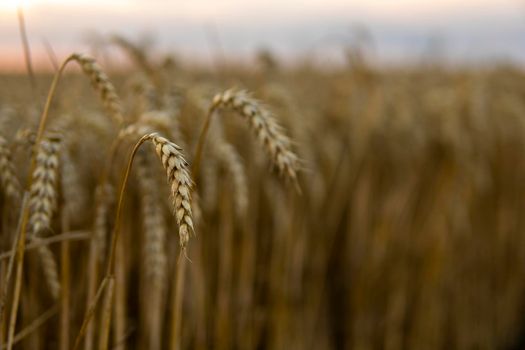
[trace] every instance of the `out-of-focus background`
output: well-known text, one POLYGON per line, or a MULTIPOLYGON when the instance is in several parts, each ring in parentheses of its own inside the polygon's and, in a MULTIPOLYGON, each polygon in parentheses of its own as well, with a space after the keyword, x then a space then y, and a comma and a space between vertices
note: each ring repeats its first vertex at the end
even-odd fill
POLYGON ((513 0, 190 0, 185 1, 139 0, 0 0, 0 347, 10 349, 112 349, 190 349, 515 350, 525 348, 525 2, 513 0), (147 133, 148 137, 131 159, 131 148, 147 133), (132 164, 126 187, 121 187, 127 165, 132 164))
POLYGON ((341 47, 365 41, 375 60, 390 63, 414 62, 431 59, 453 63, 487 63, 496 60, 524 63, 525 50, 521 44, 525 31, 525 3, 518 0, 429 0, 425 1, 411 0, 295 0, 281 1, 201 0, 177 2, 165 0, 117 0, 113 1, 89 0, 1 0, 0 5, 0 28, 1 70, 21 68, 20 54, 15 9, 20 2, 26 11, 28 31, 36 65, 48 69, 43 42, 47 41, 59 55, 65 55, 73 50, 85 49, 96 43, 100 36, 117 33, 150 42, 153 52, 176 52, 183 56, 209 64, 219 55, 244 60, 253 57, 254 52, 262 48, 268 49, 288 61, 314 56, 327 65, 344 61, 341 47))

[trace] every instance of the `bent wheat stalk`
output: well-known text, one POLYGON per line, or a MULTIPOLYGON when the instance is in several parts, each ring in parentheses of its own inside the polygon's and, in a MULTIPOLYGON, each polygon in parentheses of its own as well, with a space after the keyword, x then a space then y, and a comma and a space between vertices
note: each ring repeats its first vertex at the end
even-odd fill
MULTIPOLYGON (((115 262, 117 244, 120 230, 120 225, 124 196, 134 159, 141 145, 147 141, 151 141, 166 171, 168 181, 171 187, 172 202, 174 209, 174 215, 179 227, 179 235, 181 252, 185 253, 186 246, 189 240, 190 233, 193 232, 193 226, 190 194, 192 182, 189 173, 187 169, 188 165, 183 156, 180 147, 155 133, 151 133, 145 135, 136 143, 131 152, 127 166, 121 184, 115 218, 115 224, 113 228, 110 252, 105 277, 102 284, 109 283, 114 280, 115 262)), ((111 320, 111 307, 109 310, 104 312, 103 318, 100 323, 104 325, 109 325, 111 320)), ((99 345, 106 346, 109 334, 107 330, 103 331, 99 340, 99 345)), ((113 296, 113 289, 109 287, 106 291, 105 311, 108 303, 111 304, 111 300, 113 296)), ((92 316, 92 310, 91 313, 85 315, 84 324, 87 325, 92 316)), ((180 275, 177 281, 178 285, 183 283, 183 272, 179 268, 180 275)), ((176 289, 182 292, 182 286, 176 289)), ((179 296, 176 300, 181 300, 181 296, 179 296)))
POLYGON ((117 125, 123 124, 122 108, 122 104, 120 99, 116 93, 115 89, 108 77, 97 63, 95 59, 86 55, 77 53, 73 53, 64 60, 55 74, 47 96, 45 105, 40 120, 36 138, 36 142, 41 139, 44 131, 52 101, 57 89, 58 83, 65 69, 69 63, 73 61, 80 65, 82 70, 90 79, 95 89, 99 92, 101 100, 109 115, 113 118, 117 125))
MULTIPOLYGON (((82 55, 77 54, 73 54, 64 60, 59 69, 55 74, 47 96, 44 108, 40 119, 35 142, 38 145, 42 139, 47 121, 53 97, 54 97, 58 83, 68 63, 72 61, 76 61, 81 64, 84 71, 91 74, 93 83, 100 89, 102 98, 107 100, 106 106, 112 111, 119 111, 120 99, 114 94, 114 89, 105 75, 99 74, 102 71, 93 62, 82 55)), ((29 205, 22 206, 20 237, 17 246, 16 262, 17 262, 12 306, 8 330, 7 345, 8 350, 12 349, 14 339, 18 309, 22 284, 22 277, 26 236, 27 228, 30 214, 29 205)), ((30 173, 32 174, 36 167, 36 156, 33 155, 30 165, 30 173)), ((116 120, 118 124, 122 124, 122 115, 116 112, 113 116, 116 120)), ((29 177, 27 187, 25 188, 31 188, 32 182, 32 177, 29 177)))
POLYGON ((76 53, 70 56, 72 60, 76 61, 81 66, 82 70, 90 79, 95 90, 99 92, 100 98, 108 115, 112 117, 119 126, 123 121, 122 104, 120 98, 119 98, 113 85, 106 74, 98 64, 95 59, 84 54, 76 53))

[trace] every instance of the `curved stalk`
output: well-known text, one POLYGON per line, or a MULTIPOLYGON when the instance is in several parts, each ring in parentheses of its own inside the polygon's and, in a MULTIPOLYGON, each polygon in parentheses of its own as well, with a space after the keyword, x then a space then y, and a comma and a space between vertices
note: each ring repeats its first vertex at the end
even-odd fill
MULTIPOLYGON (((20 237, 17 246, 16 258, 17 262, 15 280, 15 284, 13 294, 13 301, 8 330, 7 349, 11 350, 13 346, 18 309, 22 284, 22 277, 27 227, 29 219, 29 207, 27 203, 22 208, 22 215, 20 233, 20 237)), ((37 134, 35 141, 35 145, 39 144, 42 138, 47 120, 52 99, 55 94, 57 86, 63 71, 67 65, 73 58, 72 54, 64 61, 55 75, 47 97, 46 102, 40 121, 37 134)), ((36 164, 36 153, 34 153, 31 159, 30 174, 33 174, 36 164)), ((32 176, 29 176, 27 186, 27 190, 32 186, 32 176)))

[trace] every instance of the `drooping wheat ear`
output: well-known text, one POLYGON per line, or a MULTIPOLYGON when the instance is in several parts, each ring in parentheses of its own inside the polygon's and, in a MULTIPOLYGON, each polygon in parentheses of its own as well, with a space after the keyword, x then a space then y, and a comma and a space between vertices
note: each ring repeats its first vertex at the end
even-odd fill
POLYGON ((80 65, 83 71, 91 80, 93 86, 99 93, 104 106, 108 114, 114 119, 117 124, 121 124, 123 121, 122 104, 120 99, 117 94, 115 89, 109 78, 98 64, 95 59, 84 54, 75 53, 70 57, 80 65))
POLYGON ((168 183, 171 187, 172 202, 175 218, 179 227, 180 246, 184 250, 189 240, 190 233, 194 231, 192 216, 192 206, 191 197, 192 181, 188 169, 188 164, 184 158, 182 153, 182 149, 177 145, 162 137, 152 133, 151 140, 155 147, 156 152, 160 159, 166 171, 168 183))
POLYGON ((16 201, 20 200, 21 191, 21 187, 18 179, 15 174, 15 170, 10 149, 7 140, 0 135, 0 182, 2 189, 6 196, 16 201))
POLYGON ((127 52, 130 57, 138 67, 144 71, 152 81, 156 82, 156 71, 154 67, 150 63, 146 54, 145 49, 131 42, 127 39, 120 36, 116 35, 111 38, 113 42, 119 46, 125 51, 127 52))
POLYGON ((97 186, 95 194, 95 201, 96 205, 95 209, 94 228, 94 234, 93 232, 97 254, 98 261, 101 262, 105 259, 107 251, 107 246, 109 222, 108 222, 110 210, 114 203, 115 197, 113 186, 107 183, 97 186))
POLYGON ((149 80, 143 79, 134 85, 134 96, 132 97, 136 103, 137 114, 139 115, 148 111, 154 110, 160 108, 160 98, 153 84, 151 84, 149 80))
POLYGON ((139 137, 147 134, 152 132, 152 130, 149 126, 145 124, 140 122, 136 122, 127 126, 119 131, 118 137, 120 140, 124 140, 131 137, 139 137))
POLYGON ((232 145, 224 141, 216 141, 216 145, 212 147, 217 158, 223 165, 231 178, 234 189, 234 200, 236 213, 240 218, 245 214, 248 206, 248 188, 246 176, 242 162, 242 161, 238 153, 232 145))
POLYGON ((141 114, 139 121, 141 123, 149 126, 158 130, 166 131, 170 130, 172 126, 173 120, 168 112, 164 110, 151 110, 141 114))
MULTIPOLYGON (((45 137, 36 147, 36 162, 34 171, 32 175, 32 182, 29 191, 29 205, 30 211, 29 222, 32 242, 38 242, 44 231, 50 228, 52 218, 57 206, 57 189, 59 174, 59 156, 61 141, 61 136, 57 134, 53 134, 45 137)), ((53 298, 58 298, 60 291, 60 285, 57 266, 54 256, 48 246, 40 245, 38 251, 46 280, 53 298)))
POLYGON ((231 89, 216 95, 210 108, 210 114, 220 109, 232 109, 247 120, 251 128, 255 133, 262 145, 281 175, 283 175, 297 185, 297 173, 300 167, 300 162, 298 157, 291 149, 291 141, 284 133, 283 129, 277 122, 270 111, 264 107, 255 99, 245 91, 241 90, 238 91, 231 89))

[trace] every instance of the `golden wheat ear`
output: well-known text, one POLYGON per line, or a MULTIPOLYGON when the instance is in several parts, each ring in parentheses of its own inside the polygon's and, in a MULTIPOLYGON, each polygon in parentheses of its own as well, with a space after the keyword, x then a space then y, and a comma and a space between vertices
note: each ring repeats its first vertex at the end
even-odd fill
POLYGON ((299 158, 292 150, 292 142, 278 123, 271 112, 248 93, 243 90, 238 90, 230 89, 215 96, 210 107, 207 119, 200 136, 194 164, 196 171, 198 169, 202 154, 202 150, 207 131, 209 127, 211 117, 217 112, 222 109, 230 110, 234 111, 246 120, 258 139, 264 150, 271 160, 273 165, 277 168, 281 176, 293 183, 300 194, 300 188, 298 184, 297 174, 300 169, 301 165, 299 158))
MULTIPOLYGON (((36 160, 34 172, 32 174, 32 182, 29 191, 29 204, 30 214, 29 218, 30 238, 34 243, 39 243, 42 235, 45 231, 50 229, 53 215, 57 208, 59 172, 59 155, 62 141, 61 136, 57 134, 53 134, 45 137, 36 145, 36 160)), ((51 250, 45 245, 40 245, 37 251, 39 255, 46 280, 53 298, 57 299, 60 292, 60 285, 57 264, 54 256, 51 250)))
POLYGON ((30 213, 29 222, 31 235, 39 235, 51 226, 51 219, 57 207, 57 197, 59 174, 59 155, 61 143, 60 135, 51 137, 44 137, 40 143, 36 145, 36 162, 34 171, 32 175, 32 182, 29 191, 29 201, 30 213))
POLYGON ((84 74, 89 77, 95 90, 99 92, 100 98, 107 112, 119 126, 123 121, 123 110, 121 101, 114 87, 109 78, 99 65, 94 58, 84 54, 75 53, 70 56, 70 58, 79 64, 84 74))
POLYGON ((180 245, 184 250, 188 242, 190 234, 194 231, 192 215, 191 192, 193 183, 188 170, 188 164, 185 159, 179 146, 163 137, 151 133, 151 141, 155 147, 156 152, 160 159, 166 172, 168 182, 171 188, 172 204, 176 221, 179 227, 180 245))
POLYGON ((7 141, 4 137, 0 136, 0 183, 2 190, 6 196, 17 202, 20 200, 21 194, 21 186, 18 179, 15 174, 15 169, 14 165, 12 161, 12 155, 7 141))

